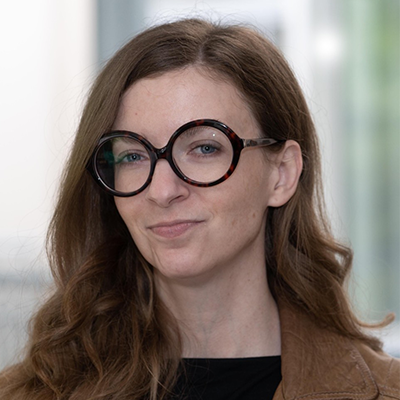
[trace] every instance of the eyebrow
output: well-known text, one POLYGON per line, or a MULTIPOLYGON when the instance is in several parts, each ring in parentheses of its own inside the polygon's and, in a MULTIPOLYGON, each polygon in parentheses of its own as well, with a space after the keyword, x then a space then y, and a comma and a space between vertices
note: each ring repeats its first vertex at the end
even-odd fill
POLYGON ((135 142, 139 144, 142 144, 134 138, 127 136, 121 136, 114 138, 114 140, 115 143, 121 143, 119 142, 126 143, 130 143, 135 142))
POLYGON ((208 130, 212 131, 216 129, 210 126, 203 125, 199 125, 199 126, 192 127, 184 131, 185 136, 193 136, 197 133, 202 131, 206 131, 208 130))
MULTIPOLYGON (((115 138, 114 137, 113 144, 117 145, 120 144, 128 144, 130 145, 135 143, 141 146, 143 146, 143 143, 140 142, 136 139, 132 137, 128 136, 119 136, 115 138)), ((132 133, 134 133, 133 131, 132 133)))

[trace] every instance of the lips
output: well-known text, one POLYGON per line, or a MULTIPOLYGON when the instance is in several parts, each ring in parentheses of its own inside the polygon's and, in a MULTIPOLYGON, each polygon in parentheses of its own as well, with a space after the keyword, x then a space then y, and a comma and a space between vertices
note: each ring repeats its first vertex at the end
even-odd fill
POLYGON ((153 234, 157 236, 165 238, 170 238, 168 239, 179 237, 192 230, 201 224, 202 221, 188 220, 176 220, 176 221, 161 223, 156 224, 149 227, 153 234))

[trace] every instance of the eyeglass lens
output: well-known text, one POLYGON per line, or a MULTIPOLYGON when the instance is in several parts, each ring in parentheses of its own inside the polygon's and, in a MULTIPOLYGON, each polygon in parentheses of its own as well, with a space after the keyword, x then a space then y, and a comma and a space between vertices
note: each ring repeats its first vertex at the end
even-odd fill
MULTIPOLYGON (((199 183, 211 183, 223 177, 231 166, 234 150, 228 137, 218 129, 210 126, 195 126, 184 131, 176 138, 172 148, 172 159, 178 170, 186 177, 199 183)), ((150 153, 146 146, 133 137, 122 136, 111 138, 104 142, 97 152, 96 163, 97 170, 102 180, 108 187, 121 193, 131 193, 140 189, 147 181, 151 172, 152 164, 150 153)))

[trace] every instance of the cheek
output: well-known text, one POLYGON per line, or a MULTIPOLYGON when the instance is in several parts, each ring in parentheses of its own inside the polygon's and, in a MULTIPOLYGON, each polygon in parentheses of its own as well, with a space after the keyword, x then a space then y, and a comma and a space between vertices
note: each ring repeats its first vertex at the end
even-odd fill
POLYGON ((226 207, 236 209, 241 214, 245 214, 254 218, 256 217, 259 210, 265 211, 271 191, 271 184, 268 173, 257 168, 249 168, 244 171, 244 167, 231 182, 226 180, 227 188, 226 192, 231 194, 226 201, 227 202, 226 207), (246 171, 260 171, 260 173, 254 173, 252 174, 246 171))
POLYGON ((117 210, 121 217, 124 221, 126 223, 125 217, 126 213, 127 205, 123 198, 118 197, 114 197, 115 207, 116 205, 117 210))
POLYGON ((227 187, 223 191, 223 195, 215 198, 212 203, 218 207, 214 210, 219 218, 220 217, 227 229, 231 229, 237 232, 241 230, 254 229, 258 229, 265 219, 268 201, 268 188, 264 182, 256 177, 253 179, 245 179, 241 182, 227 187), (242 190, 238 191, 237 188, 241 186, 242 190))
POLYGON ((139 214, 137 214, 137 208, 132 198, 127 198, 115 197, 114 199, 116 207, 122 219, 128 228, 132 235, 132 231, 136 225, 136 221, 135 216, 139 214))

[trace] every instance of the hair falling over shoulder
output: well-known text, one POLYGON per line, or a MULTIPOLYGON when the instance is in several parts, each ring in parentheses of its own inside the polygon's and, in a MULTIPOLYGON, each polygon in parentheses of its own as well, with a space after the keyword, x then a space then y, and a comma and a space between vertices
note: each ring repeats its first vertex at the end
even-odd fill
POLYGON ((174 320, 157 296, 153 286, 152 268, 141 256, 116 209, 112 198, 101 191, 93 181, 85 168, 100 137, 110 130, 115 119, 121 97, 128 87, 139 79, 194 65, 201 66, 217 79, 229 80, 245 98, 265 134, 276 139, 295 139, 302 148, 304 167, 296 194, 285 206, 269 210, 266 234, 266 262, 270 289, 278 301, 284 301, 305 312, 319 324, 343 335, 367 343, 372 349, 380 349, 380 342, 362 331, 364 326, 352 313, 344 285, 352 263, 352 250, 337 243, 331 235, 324 213, 318 144, 311 117, 298 83, 280 52, 267 40, 252 29, 236 25, 226 26, 195 19, 190 19, 157 26, 138 35, 122 48, 107 64, 95 82, 84 110, 73 147, 63 175, 58 200, 48 233, 48 255, 55 282, 55 291, 31 321, 31 330, 25 358, 18 364, 2 372, 0 376, 0 399, 5 400, 81 400, 168 399, 179 371, 181 349, 179 332, 174 320))

